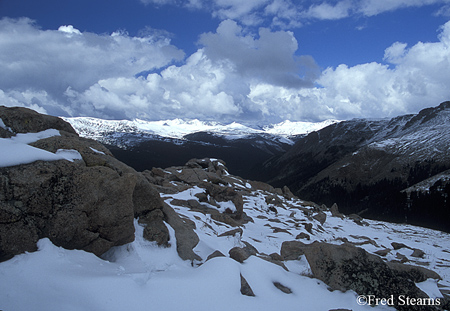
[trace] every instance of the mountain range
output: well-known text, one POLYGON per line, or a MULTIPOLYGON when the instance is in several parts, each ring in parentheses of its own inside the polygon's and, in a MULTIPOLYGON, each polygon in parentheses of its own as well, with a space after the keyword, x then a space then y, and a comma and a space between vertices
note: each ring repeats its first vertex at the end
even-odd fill
POLYGON ((336 120, 329 120, 321 122, 294 122, 286 121, 276 124, 261 126, 251 127, 237 123, 225 124, 195 120, 183 120, 179 119, 159 121, 127 120, 106 120, 80 117, 78 118, 65 118, 82 137, 94 139, 99 141, 107 146, 117 158, 139 171, 156 167, 165 167, 185 164, 190 158, 203 158, 208 157, 219 158, 225 161, 230 169, 237 174, 246 178, 258 180, 263 178, 262 172, 257 168, 273 156, 283 154, 292 147, 297 139, 311 132, 337 122, 336 120))
POLYGON ((450 102, 445 102, 436 107, 425 109, 416 114, 405 115, 389 119, 356 119, 339 122, 332 120, 319 123, 289 122, 254 128, 235 123, 226 125, 210 122, 173 120, 150 122, 140 120, 128 121, 111 121, 88 118, 65 118, 81 136, 95 139, 107 145, 117 158, 138 170, 179 165, 193 158, 213 157, 223 159, 231 171, 245 178, 264 181, 277 187, 287 186, 300 197, 329 206, 336 202, 345 213, 355 213, 368 218, 410 223, 450 231, 450 218, 448 196, 449 192, 450 158, 450 102))

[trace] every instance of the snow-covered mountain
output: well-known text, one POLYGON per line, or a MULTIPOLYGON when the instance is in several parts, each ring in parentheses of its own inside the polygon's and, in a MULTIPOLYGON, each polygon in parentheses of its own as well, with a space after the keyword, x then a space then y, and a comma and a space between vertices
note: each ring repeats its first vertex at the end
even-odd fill
POLYGON ((262 179, 261 171, 255 168, 273 156, 282 154, 291 148, 295 140, 315 130, 337 122, 332 120, 317 123, 309 122, 294 122, 286 121, 278 124, 256 127, 250 127, 237 123, 225 124, 195 120, 183 120, 179 119, 159 121, 127 120, 106 120, 82 117, 84 118, 65 118, 82 137, 94 139, 108 146, 117 158, 138 170, 150 169, 154 167, 164 167, 183 164, 192 158, 214 157, 223 159, 232 170, 241 176, 253 179, 262 179))
POLYGON ((307 134, 340 121, 330 120, 315 123, 313 122, 296 122, 286 121, 276 124, 259 127, 258 129, 234 122, 229 124, 223 124, 216 122, 201 121, 196 119, 192 120, 185 120, 179 119, 155 121, 146 121, 138 119, 132 120, 108 120, 86 117, 79 117, 75 118, 62 118, 71 124, 80 136, 95 139, 100 141, 108 138, 108 143, 112 143, 114 135, 117 137, 121 134, 134 134, 144 139, 162 139, 167 138, 181 140, 185 139, 186 135, 202 132, 210 133, 230 140, 243 138, 258 135, 266 136, 274 135, 273 139, 282 140, 284 143, 293 144, 291 137, 307 134))

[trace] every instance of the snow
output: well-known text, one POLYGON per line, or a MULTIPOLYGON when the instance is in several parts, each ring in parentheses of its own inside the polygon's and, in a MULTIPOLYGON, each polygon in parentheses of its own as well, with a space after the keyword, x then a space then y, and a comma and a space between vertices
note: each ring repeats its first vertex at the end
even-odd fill
POLYGON ((419 288, 431 298, 443 298, 443 296, 441 292, 439 290, 437 285, 437 281, 433 279, 429 279, 423 282, 417 283, 416 282, 416 286, 419 288))
POLYGON ((62 118, 66 121, 70 123, 81 136, 97 139, 106 134, 113 133, 143 133, 176 139, 182 139, 186 135, 199 132, 207 132, 222 136, 228 139, 239 139, 256 134, 258 135, 269 134, 277 136, 280 141, 284 143, 292 144, 293 142, 288 138, 295 135, 306 134, 340 121, 332 120, 328 120, 321 122, 297 122, 285 121, 278 124, 263 126, 262 129, 257 129, 235 122, 228 124, 223 124, 216 122, 209 122, 197 120, 184 120, 180 119, 153 121, 147 121, 138 119, 130 120, 105 120, 87 117, 78 117, 76 118, 62 118))
POLYGON ((264 131, 268 133, 276 135, 280 135, 286 137, 298 135, 307 134, 314 131, 317 131, 330 125, 337 123, 342 121, 334 120, 327 120, 320 122, 306 122, 300 121, 294 122, 287 120, 280 123, 263 127, 264 131))
MULTIPOLYGON (((136 310, 178 310, 182 308, 189 310, 295 310, 299 308, 314 311, 318 311, 342 308, 353 310, 395 310, 386 306, 358 306, 355 292, 329 291, 324 283, 311 277, 308 263, 303 255, 298 261, 284 261, 289 271, 255 256, 249 258, 241 264, 228 257, 218 257, 194 266, 188 261, 182 261, 177 254, 174 230, 168 225, 171 247, 164 248, 143 239, 143 227, 135 220, 135 241, 112 249, 104 255, 102 259, 84 251, 63 249, 55 246, 47 239, 39 240, 37 252, 22 254, 0 264, 0 309, 5 310, 102 310, 109 311, 136 310), (240 293, 240 274, 246 279, 256 296, 251 298, 240 293), (291 289, 292 294, 283 293, 273 285, 275 281, 291 289)), ((261 253, 279 252, 282 241, 293 240, 295 235, 305 229, 290 224, 289 220, 303 221, 304 214, 297 208, 302 206, 300 201, 290 200, 291 208, 278 208, 277 215, 269 210, 262 191, 256 191, 253 196, 245 196, 245 212, 255 220, 244 225, 244 235, 216 237, 232 227, 212 221, 210 216, 179 206, 172 206, 179 213, 195 222, 200 242, 194 250, 204 259, 216 249, 225 254, 234 246, 243 246, 243 241, 251 242, 261 253), (289 230, 291 235, 282 232, 274 233, 267 223, 289 230), (266 216, 265 220, 255 216, 266 216), (276 218, 281 222, 270 222, 276 218)), ((419 262, 429 262, 431 267, 437 268, 436 263, 450 260, 450 254, 442 251, 450 247, 449 234, 422 228, 367 220, 368 226, 360 226, 348 219, 342 220, 327 213, 327 219, 321 231, 317 222, 313 221, 313 234, 310 242, 317 240, 338 243, 338 237, 346 237, 353 242, 372 238, 380 247, 365 243, 362 247, 370 252, 388 245, 393 241, 424 249, 426 256, 419 262)), ((196 199, 195 194, 203 190, 197 186, 179 193, 165 196, 165 202, 169 204, 172 199, 196 199)), ((432 297, 440 297, 436 281, 428 280, 417 285, 432 297)), ((450 285, 450 270, 442 267, 438 272, 444 278, 443 285, 450 285)), ((409 257, 412 249, 401 249, 409 257)))
POLYGON ((0 138, 0 167, 4 167, 30 163, 40 160, 46 161, 65 160, 73 161, 74 160, 81 159, 81 155, 75 150, 59 150, 55 153, 30 146, 29 144, 42 139, 54 136, 60 136, 59 131, 52 129, 51 129, 35 133, 17 134, 16 136, 9 138, 0 138))
POLYGON ((105 155, 105 153, 94 148, 90 147, 90 149, 96 153, 100 154, 105 155))
POLYGON ((0 128, 2 128, 6 130, 11 130, 7 127, 6 126, 2 119, 0 117, 0 128))
MULTIPOLYGON (((178 310, 182 308, 189 310, 260 310, 297 309, 300 305, 310 310, 327 310, 338 307, 361 310, 391 310, 385 307, 359 307, 356 303, 356 294, 350 291, 345 293, 328 291, 327 286, 321 282, 299 274, 288 272, 280 267, 255 257, 250 257, 243 265, 227 257, 214 258, 197 267, 192 267, 190 263, 182 260, 177 256, 175 247, 160 248, 142 238, 142 228, 135 221, 136 231, 136 240, 130 244, 116 248, 108 254, 110 261, 99 258, 92 254, 77 250, 66 250, 55 246, 47 239, 43 239, 38 242, 39 251, 20 255, 0 264, 0 302, 2 310, 33 310, 37 311, 70 310, 102 310, 109 311, 136 310, 178 310), (256 297, 243 296, 240 292, 240 277, 241 273, 251 285, 256 297), (293 294, 288 295, 278 290, 272 283, 278 282, 292 289, 293 294)), ((171 239, 176 238, 170 229, 171 239)))

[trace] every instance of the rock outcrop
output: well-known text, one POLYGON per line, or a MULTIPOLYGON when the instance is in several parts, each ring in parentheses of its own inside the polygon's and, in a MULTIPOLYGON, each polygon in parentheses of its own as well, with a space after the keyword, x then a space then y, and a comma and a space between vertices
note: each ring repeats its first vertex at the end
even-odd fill
POLYGON ((0 133, 4 139, 13 136, 17 133, 37 132, 52 128, 58 130, 61 136, 56 136, 36 141, 32 146, 52 152, 62 149, 72 149, 80 153, 82 159, 71 162, 65 160, 51 161, 37 161, 32 163, 0 168, 0 262, 23 252, 36 250, 36 241, 47 236, 55 245, 70 249, 80 249, 101 255, 113 246, 125 244, 134 240, 134 218, 140 217, 142 222, 146 225, 147 237, 163 245, 167 243, 169 238, 168 232, 163 222, 162 203, 159 194, 143 175, 114 158, 107 148, 96 141, 80 138, 69 124, 58 118, 40 114, 29 109, 0 107, 0 117, 7 129, 0 133))

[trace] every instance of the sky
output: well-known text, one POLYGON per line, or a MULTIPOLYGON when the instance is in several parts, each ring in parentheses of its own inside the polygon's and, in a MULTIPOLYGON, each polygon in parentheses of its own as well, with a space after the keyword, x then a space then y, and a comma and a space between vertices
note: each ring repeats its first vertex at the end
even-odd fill
POLYGON ((450 98, 450 0, 158 0, 0 0, 0 105, 28 107, 40 112, 60 116, 86 116, 110 119, 128 119, 163 120, 179 118, 262 125, 284 121, 322 121, 327 119, 386 118, 417 112, 424 108, 436 106, 450 98))

